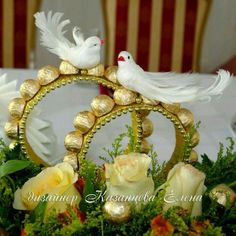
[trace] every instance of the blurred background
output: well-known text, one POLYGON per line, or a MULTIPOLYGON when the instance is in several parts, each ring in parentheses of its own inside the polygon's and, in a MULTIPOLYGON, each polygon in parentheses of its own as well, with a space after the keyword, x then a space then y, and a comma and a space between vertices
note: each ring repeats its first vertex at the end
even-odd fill
POLYGON ((236 59, 236 0, 230 0, 225 1, 219 0, 66 0, 0 0, 0 43, 0 67, 25 68, 39 68, 46 64, 58 65, 59 61, 56 56, 50 53, 44 48, 40 46, 39 33, 34 26, 33 14, 38 11, 57 11, 64 12, 64 18, 72 21, 67 33, 70 39, 72 26, 78 25, 86 32, 91 34, 95 28, 103 39, 107 40, 102 53, 103 62, 107 65, 115 64, 118 51, 125 50, 131 51, 137 62, 146 70, 155 71, 189 71, 212 72, 223 65, 233 73, 235 69, 236 59))

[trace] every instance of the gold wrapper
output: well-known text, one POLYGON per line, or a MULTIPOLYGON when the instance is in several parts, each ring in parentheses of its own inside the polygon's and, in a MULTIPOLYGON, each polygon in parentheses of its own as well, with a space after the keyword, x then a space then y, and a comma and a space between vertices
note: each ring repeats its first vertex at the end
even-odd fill
POLYGON ((5 123, 5 131, 6 135, 10 138, 17 139, 18 137, 18 133, 19 129, 18 122, 17 120, 11 120, 13 121, 9 121, 5 123))
POLYGON ((62 61, 59 67, 59 70, 61 74, 66 74, 64 75, 71 74, 77 74, 79 73, 79 69, 75 67, 70 63, 66 61, 62 61))
POLYGON ((142 126, 143 136, 144 138, 150 136, 153 132, 153 124, 151 120, 147 118, 144 118, 142 121, 142 126))
POLYGON ((63 162, 66 162, 70 164, 73 168, 75 171, 78 167, 77 162, 77 154, 72 152, 68 152, 64 157, 63 162))
POLYGON ((40 88, 40 84, 39 84, 38 80, 28 79, 30 80, 25 80, 20 87, 20 93, 22 97, 26 100, 30 100, 32 98, 36 95, 40 88))
POLYGON ((191 152, 188 160, 189 160, 190 163, 194 163, 198 161, 198 154, 195 150, 191 150, 191 152))
POLYGON ((93 100, 91 104, 91 107, 94 114, 98 117, 100 117, 110 112, 113 108, 115 104, 113 100, 113 99, 106 95, 97 95, 93 100))
POLYGON ((192 143, 192 147, 194 147, 198 145, 200 141, 200 136, 199 132, 196 131, 193 136, 191 140, 192 143))
POLYGON ((88 111, 82 111, 84 112, 79 112, 75 118, 73 123, 75 128, 77 129, 83 134, 87 133, 93 126, 95 122, 95 117, 93 113, 88 111))
POLYGON ((144 110, 140 111, 140 114, 142 119, 149 115, 150 113, 151 112, 147 110, 144 110))
POLYGON ((233 205, 236 200, 236 194, 231 188, 224 184, 219 184, 211 190, 209 196, 213 199, 217 201, 217 202, 225 207, 227 202, 227 198, 228 198, 231 205, 233 205))
POLYGON ((142 95, 141 98, 142 96, 143 102, 144 103, 148 105, 157 105, 161 102, 155 100, 149 99, 142 95))
POLYGON ((177 113, 177 115, 179 119, 185 128, 189 128, 193 126, 194 122, 194 118, 192 113, 187 109, 183 108, 181 108, 177 113))
POLYGON ((103 208, 106 218, 111 221, 115 223, 121 223, 127 221, 130 217, 131 212, 130 207, 131 206, 127 203, 129 202, 108 201, 104 204, 104 208, 103 208))
POLYGON ((112 82, 115 83, 119 84, 117 77, 117 74, 118 66, 110 66, 106 69, 105 73, 105 77, 112 82))
POLYGON ((115 90, 113 97, 116 104, 121 105, 129 105, 133 103, 135 103, 137 95, 137 94, 131 91, 124 88, 120 88, 120 89, 115 90))
POLYGON ((102 64, 98 64, 98 65, 90 69, 88 69, 87 74, 90 75, 99 76, 103 76, 104 74, 105 68, 104 70, 104 65, 102 64))
POLYGON ((148 154, 151 149, 151 146, 146 139, 143 139, 141 143, 141 153, 145 153, 148 154))
POLYGON ((162 106, 168 111, 174 114, 177 114, 180 109, 180 104, 179 103, 171 104, 161 103, 162 106))
POLYGON ((59 77, 60 73, 58 69, 58 68, 48 65, 46 66, 45 66, 38 71, 37 79, 39 80, 40 85, 46 85, 50 83, 59 77))
POLYGON ((68 151, 79 151, 81 149, 83 142, 83 134, 82 136, 81 132, 77 131, 73 131, 71 132, 65 137, 65 141, 64 142, 65 146, 68 151))
POLYGON ((25 100, 22 98, 14 98, 10 103, 8 107, 9 112, 11 117, 14 119, 20 119, 22 116, 24 110, 25 104, 25 100))

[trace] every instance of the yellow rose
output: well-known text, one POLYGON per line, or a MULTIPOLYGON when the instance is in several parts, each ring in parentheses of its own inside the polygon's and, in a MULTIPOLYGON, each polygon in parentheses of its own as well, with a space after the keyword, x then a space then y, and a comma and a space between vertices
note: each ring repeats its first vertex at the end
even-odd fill
POLYGON ((191 165, 180 162, 173 167, 168 174, 167 181, 164 185, 167 185, 166 192, 164 200, 165 202, 164 206, 164 210, 166 210, 172 206, 179 206, 187 209, 191 216, 196 216, 201 215, 202 209, 202 196, 207 188, 204 185, 205 178, 205 174, 195 168, 191 165))
POLYGON ((36 176, 32 178, 25 182, 21 189, 19 189, 14 193, 14 197, 13 208, 21 210, 32 210, 38 205, 39 201, 47 201, 47 212, 53 208, 61 212, 65 211, 67 204, 73 205, 78 204, 81 198, 79 193, 76 189, 73 184, 77 181, 78 175, 74 171, 71 165, 65 162, 60 163, 53 167, 48 167, 44 169, 36 176))
POLYGON ((145 195, 145 194, 149 195, 149 196, 153 194, 154 190, 154 183, 151 177, 148 177, 147 174, 148 169, 151 162, 151 158, 145 154, 135 153, 129 153, 128 155, 124 155, 118 156, 114 159, 114 164, 105 164, 105 171, 107 182, 106 181, 107 189, 106 196, 127 196, 140 197, 145 195))

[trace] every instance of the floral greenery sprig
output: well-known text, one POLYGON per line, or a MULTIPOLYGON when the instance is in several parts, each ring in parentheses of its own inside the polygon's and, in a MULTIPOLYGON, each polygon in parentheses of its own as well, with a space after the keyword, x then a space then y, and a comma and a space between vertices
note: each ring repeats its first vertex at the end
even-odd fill
POLYGON ((16 146, 12 149, 6 146, 4 142, 0 138, 0 202, 1 200, 0 209, 0 228, 3 228, 9 232, 7 233, 14 235, 19 234, 22 222, 24 220, 25 214, 24 212, 13 209, 12 205, 14 197, 14 193, 18 187, 20 187, 30 178, 34 176, 40 172, 41 167, 35 164, 28 159, 22 152, 19 145, 16 146))
POLYGON ((99 156, 100 159, 107 163, 110 163, 114 161, 114 158, 122 154, 128 149, 130 151, 128 152, 133 152, 135 149, 135 139, 133 130, 131 126, 126 125, 127 131, 118 135, 114 140, 112 143, 112 150, 109 149, 104 147, 103 149, 108 155, 110 159, 107 159, 109 158, 103 156, 99 156), (129 141, 127 149, 124 149, 122 146, 122 141, 125 139, 123 138, 128 138, 129 141))
POLYGON ((229 185, 232 189, 236 190, 236 168, 230 168, 236 166, 236 153, 234 150, 234 142, 232 138, 226 138, 229 142, 229 146, 226 148, 226 152, 224 154, 224 147, 222 143, 220 143, 220 146, 216 161, 211 160, 206 154, 202 155, 202 162, 197 162, 194 166, 206 174, 206 179, 205 184, 208 188, 208 190, 209 190, 216 185, 222 183, 229 185))

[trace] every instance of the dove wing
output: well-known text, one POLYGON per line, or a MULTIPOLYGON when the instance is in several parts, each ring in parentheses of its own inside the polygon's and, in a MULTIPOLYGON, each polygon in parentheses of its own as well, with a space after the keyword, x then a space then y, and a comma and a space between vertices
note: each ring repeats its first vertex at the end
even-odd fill
POLYGON ((210 101, 212 96, 221 95, 224 90, 231 82, 232 78, 229 72, 223 70, 219 70, 218 75, 214 76, 208 76, 215 81, 207 88, 203 88, 198 85, 199 81, 199 77, 195 74, 186 74, 164 73, 156 73, 144 72, 144 76, 137 81, 138 92, 142 94, 148 98, 157 100, 168 103, 199 101, 210 101))
POLYGON ((35 19, 36 19, 35 23, 38 28, 40 29, 41 33, 41 41, 42 45, 46 46, 49 51, 59 56, 61 59, 66 60, 71 51, 70 48, 75 46, 75 45, 65 38, 64 35, 66 31, 63 31, 63 28, 71 22, 68 19, 60 22, 61 19, 64 13, 56 12, 54 15, 50 10, 47 15, 43 12, 39 12, 34 15, 35 19))
POLYGON ((84 41, 84 37, 83 33, 82 33, 80 28, 76 26, 76 27, 73 28, 73 32, 71 33, 73 33, 73 37, 76 43, 77 47, 79 47, 83 45, 84 41))
POLYGON ((157 79, 156 80, 152 78, 148 77, 144 77, 136 80, 136 91, 148 98, 172 104, 173 103, 185 102, 194 100, 196 96, 197 90, 198 89, 194 86, 185 86, 183 85, 179 86, 175 86, 167 82, 163 83, 157 79))

